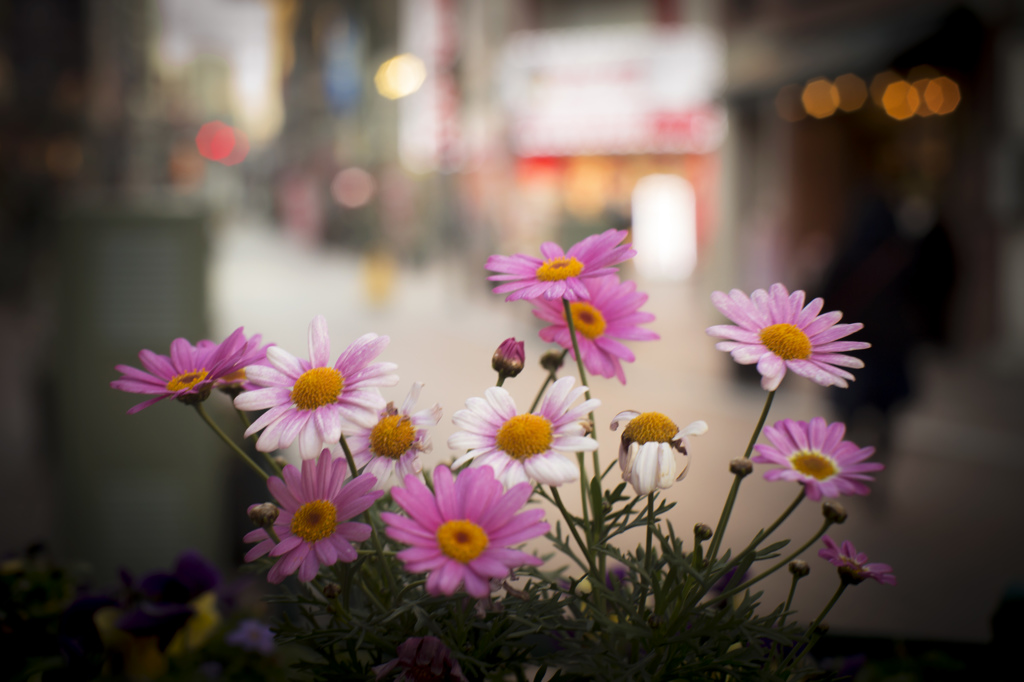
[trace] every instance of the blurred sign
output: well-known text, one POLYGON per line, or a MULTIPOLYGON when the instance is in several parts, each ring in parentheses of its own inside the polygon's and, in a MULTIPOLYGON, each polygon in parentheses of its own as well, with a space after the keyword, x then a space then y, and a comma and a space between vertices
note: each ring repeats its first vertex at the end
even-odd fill
POLYGON ((514 35, 505 48, 500 78, 504 103, 510 115, 510 132, 513 149, 519 156, 535 156, 631 153, 704 153, 719 147, 728 128, 724 108, 714 100, 724 85, 725 44, 714 30, 700 26, 668 27, 647 25, 529 32, 514 35))

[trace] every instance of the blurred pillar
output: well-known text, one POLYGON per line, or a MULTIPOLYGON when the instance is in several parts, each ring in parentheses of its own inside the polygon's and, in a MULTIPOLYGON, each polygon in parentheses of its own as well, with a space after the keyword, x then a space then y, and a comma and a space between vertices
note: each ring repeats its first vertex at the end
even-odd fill
POLYGON ((125 410, 146 398, 113 390, 108 383, 119 376, 115 364, 139 365, 137 354, 142 347, 167 355, 172 338, 183 336, 194 342, 205 336, 206 216, 200 211, 116 206, 74 210, 62 218, 58 240, 60 275, 59 318, 54 362, 55 400, 58 542, 65 556, 92 564, 98 582, 110 582, 119 566, 138 571, 170 566, 179 552, 192 547, 219 563, 224 554, 221 518, 222 466, 226 460, 191 408, 176 402, 162 402, 130 417, 125 410))

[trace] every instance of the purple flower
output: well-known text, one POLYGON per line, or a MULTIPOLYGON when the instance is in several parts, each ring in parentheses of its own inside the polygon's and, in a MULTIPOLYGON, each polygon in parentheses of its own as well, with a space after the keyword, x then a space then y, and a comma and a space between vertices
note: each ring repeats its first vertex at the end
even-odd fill
POLYGON ((844 582, 855 585, 869 578, 873 579, 882 584, 895 585, 896 581, 890 565, 879 563, 867 563, 868 559, 867 554, 859 553, 850 541, 843 541, 841 548, 827 535, 823 535, 822 540, 827 548, 819 550, 819 556, 827 560, 838 568, 840 576, 844 582))
POLYGON ((139 352, 139 359, 145 371, 126 365, 116 365, 115 369, 121 373, 122 377, 111 382, 111 387, 128 393, 148 394, 157 396, 131 407, 127 414, 134 414, 162 400, 172 397, 187 404, 194 404, 207 399, 215 382, 244 368, 243 364, 260 342, 260 336, 256 335, 247 342, 244 336, 243 328, 239 327, 220 344, 201 340, 196 347, 183 338, 175 338, 170 345, 170 356, 160 355, 146 348, 139 352))
POLYGON ((551 300, 564 298, 571 301, 588 299, 590 294, 583 282, 589 278, 615 273, 618 268, 611 267, 634 256, 635 252, 629 244, 621 244, 628 235, 628 231, 610 229, 600 234, 592 235, 572 246, 566 253, 554 242, 545 242, 541 247, 542 259, 520 254, 513 256, 493 255, 486 261, 486 269, 500 274, 490 275, 488 280, 504 282, 493 289, 494 293, 509 293, 505 301, 530 300, 545 298, 551 300))
POLYGON ((730 353, 737 364, 755 364, 762 377, 761 385, 764 390, 773 391, 778 388, 788 369, 823 386, 833 385, 846 388, 854 376, 840 367, 861 368, 864 362, 844 353, 848 351, 869 348, 869 343, 839 340, 863 328, 862 324, 837 324, 843 315, 837 310, 819 316, 824 301, 818 297, 804 307, 805 294, 801 289, 790 294, 782 284, 772 284, 770 293, 758 288, 749 297, 743 292, 735 288, 728 294, 716 291, 711 298, 716 307, 737 325, 718 325, 707 328, 708 335, 727 340, 716 343, 716 348, 730 353))
POLYGON ((551 386, 534 413, 518 414, 514 400, 503 387, 491 387, 485 390, 484 398, 474 397, 466 401, 467 409, 456 411, 452 421, 460 430, 447 439, 450 449, 469 451, 454 462, 456 467, 476 458, 476 464, 490 466, 507 487, 530 480, 556 487, 579 478, 578 464, 561 455, 595 450, 599 447, 596 440, 586 435, 584 424, 587 414, 601 403, 595 399, 588 399, 573 409, 572 404, 586 392, 586 387, 573 388, 574 377, 562 377, 551 386))
POLYGON ((298 439, 302 459, 315 458, 324 447, 340 441, 343 421, 372 427, 385 403, 376 388, 397 384, 394 363, 370 363, 388 344, 389 338, 367 333, 342 352, 334 365, 330 365, 330 342, 325 318, 317 315, 309 326, 309 344, 310 360, 301 360, 275 345, 267 349, 267 358, 272 366, 251 365, 245 369, 249 381, 264 388, 242 393, 234 399, 235 408, 248 411, 268 409, 245 432, 246 438, 262 430, 256 446, 261 452, 271 452, 289 445, 298 439))
POLYGON ((388 662, 373 668, 377 680, 381 680, 388 676, 396 667, 401 671, 395 679, 399 682, 428 682, 433 681, 468 682, 459 665, 452 655, 451 650, 438 638, 431 636, 409 638, 397 647, 398 657, 388 662))
POLYGON ((298 571, 298 579, 306 583, 315 577, 321 565, 331 566, 338 561, 351 562, 357 558, 357 552, 351 543, 363 541, 371 537, 370 525, 349 520, 370 507, 384 491, 371 491, 376 482, 375 476, 364 474, 346 483, 347 463, 344 458, 332 459, 329 449, 324 449, 317 460, 303 460, 301 472, 292 465, 284 466, 283 479, 274 476, 267 479, 268 488, 280 504, 282 510, 272 526, 280 542, 276 544, 262 527, 245 534, 245 542, 259 542, 245 556, 245 561, 250 562, 266 554, 280 559, 267 574, 271 583, 280 583, 287 576, 298 571))
POLYGON ((803 483, 808 498, 815 501, 824 497, 837 497, 841 495, 867 495, 871 491, 863 481, 873 481, 874 477, 866 473, 882 470, 884 465, 877 462, 865 462, 876 450, 872 447, 860 448, 850 441, 842 440, 845 433, 845 425, 839 421, 828 425, 822 417, 815 417, 810 422, 781 420, 763 430, 771 445, 758 444, 754 447, 759 454, 750 460, 757 463, 779 464, 783 467, 765 472, 764 479, 795 481, 803 483))
MULTIPOLYGON (((637 292, 635 283, 629 281, 620 283, 616 275, 584 279, 584 285, 590 294, 588 300, 570 302, 570 311, 584 365, 589 373, 611 378, 616 377, 623 385, 627 381, 620 361, 633 362, 636 356, 620 340, 658 340, 659 335, 638 325, 654 321, 655 315, 638 310, 648 299, 647 294, 637 292)), ((541 340, 557 343, 568 350, 575 359, 563 302, 537 299, 533 303, 535 317, 552 324, 539 332, 541 340)))
POLYGON ((542 509, 520 511, 532 493, 533 485, 523 482, 505 491, 489 466, 464 469, 455 481, 448 467, 440 466, 434 470, 434 493, 414 475, 406 476, 404 488, 391 488, 393 499, 409 516, 386 512, 381 515, 386 524, 388 537, 412 546, 396 554, 410 573, 428 572, 426 588, 429 593, 451 595, 462 585, 471 596, 481 599, 490 595, 492 580, 500 580, 509 576, 511 569, 525 564, 540 565, 541 559, 511 547, 550 531, 542 509))
POLYGON ((267 656, 271 655, 275 649, 274 635, 269 626, 256 619, 245 619, 240 622, 237 628, 224 637, 227 643, 247 651, 267 656))

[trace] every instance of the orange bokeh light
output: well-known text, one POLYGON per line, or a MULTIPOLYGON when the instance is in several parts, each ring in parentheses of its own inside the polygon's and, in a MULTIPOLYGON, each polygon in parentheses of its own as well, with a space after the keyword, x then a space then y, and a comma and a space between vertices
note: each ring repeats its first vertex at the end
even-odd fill
POLYGON ((904 80, 899 80, 888 84, 882 96, 882 106, 889 116, 897 120, 905 120, 913 116, 917 111, 921 103, 921 99, 916 90, 911 84, 904 80))
POLYGON ((814 118, 822 119, 832 115, 838 107, 840 102, 839 90, 835 85, 825 78, 818 78, 808 82, 804 88, 801 101, 806 112, 814 118))
POLYGON ((924 91, 924 100, 931 111, 939 115, 949 114, 956 109, 961 99, 961 95, 958 85, 948 77, 942 76, 929 81, 924 91))
POLYGON ((839 109, 845 112, 852 112, 861 108, 867 99, 868 95, 867 87, 864 81, 859 77, 851 73, 837 77, 834 84, 838 91, 839 95, 839 109))

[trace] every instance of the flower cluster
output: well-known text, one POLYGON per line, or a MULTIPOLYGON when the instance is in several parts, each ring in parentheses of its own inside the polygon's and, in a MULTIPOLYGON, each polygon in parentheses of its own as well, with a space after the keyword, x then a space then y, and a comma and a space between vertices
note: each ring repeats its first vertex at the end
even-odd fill
MULTIPOLYGON (((237 330, 222 342, 173 340, 169 358, 144 349, 139 356, 146 371, 120 365, 114 389, 157 396, 129 410, 133 413, 169 396, 191 405, 266 482, 272 501, 253 504, 246 562, 260 562, 271 584, 297 578, 296 610, 309 617, 307 628, 283 623, 280 637, 315 646, 333 675, 342 670, 357 678, 474 679, 510 671, 521 677, 526 663, 571 670, 583 678, 617 678, 620 660, 635 674, 693 678, 750 667, 778 680, 802 675, 803 648, 839 593, 806 632, 755 615, 751 587, 787 564, 797 582, 810 569, 796 557, 821 538, 821 556, 840 568, 841 590, 870 578, 893 585, 890 566, 870 563, 847 541, 839 548, 824 531, 848 516, 833 499, 823 503, 824 528, 793 554, 763 569, 758 564, 778 557, 786 542, 763 545, 802 501, 865 494, 882 464, 870 460, 875 450, 846 441, 844 424, 783 419, 761 429, 788 370, 824 386, 845 388, 862 362, 848 353, 870 345, 844 339, 862 326, 839 323, 841 312, 822 313, 824 302, 775 283, 768 290, 713 292, 711 301, 736 325, 715 325, 706 330, 737 363, 758 365, 767 399, 746 453, 728 463, 734 478, 716 528, 698 522, 691 549, 674 530, 664 494, 691 471, 692 438, 710 430, 702 419, 681 427, 663 412, 622 410, 602 422, 619 433, 618 484, 604 488, 613 463, 603 467, 595 434, 601 401, 590 396, 594 375, 626 384, 625 364, 637 359, 626 343, 657 340, 653 314, 641 310, 647 299, 634 282, 620 280, 616 268, 635 254, 625 231, 609 230, 564 249, 550 242, 540 246, 541 255, 492 256, 486 263, 497 293, 528 302, 542 323, 538 338, 557 347, 542 356, 543 384, 528 410, 520 410, 506 381, 527 375, 525 342, 506 338, 490 359, 499 379, 453 413, 448 462, 425 471, 422 456, 431 450, 430 433, 443 416, 439 405, 416 409, 425 385, 416 381, 400 404, 381 392, 399 382, 396 364, 377 360, 390 339, 365 333, 332 360, 326 318, 317 315, 308 328, 308 360, 237 330), (800 483, 799 496, 779 518, 737 552, 720 547, 742 481, 759 464, 767 464, 763 479, 800 483), (215 425, 201 406, 216 386, 228 392, 266 464, 258 464, 215 425), (523 547, 542 535, 566 559, 558 566, 523 547), (733 645, 751 631, 779 632, 737 656, 733 645), (617 547, 621 535, 632 528, 646 531, 646 541, 635 552, 617 547), (570 512, 559 490, 579 482, 579 511, 570 512), (699 639, 698 622, 720 632, 721 651, 699 639), (298 465, 271 455, 297 443, 298 465), (575 361, 577 376, 560 376, 566 355, 575 361), (556 510, 562 519, 549 524, 545 514, 556 510), (800 645, 784 650, 777 643, 795 641, 800 645)), ((226 641, 254 652, 272 652, 273 639, 259 623, 245 622, 226 641)))

